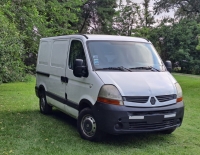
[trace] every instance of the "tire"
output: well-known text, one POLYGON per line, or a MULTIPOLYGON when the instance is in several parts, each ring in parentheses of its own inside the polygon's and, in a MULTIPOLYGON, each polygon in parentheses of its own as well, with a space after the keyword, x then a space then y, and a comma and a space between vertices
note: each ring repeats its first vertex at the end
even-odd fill
POLYGON ((161 131, 162 134, 170 134, 176 130, 176 128, 172 128, 170 129, 161 131))
POLYGON ((44 91, 42 91, 39 97, 39 102, 40 112, 43 114, 48 115, 46 114, 51 114, 52 112, 52 106, 49 105, 46 100, 46 95, 44 91))
POLYGON ((80 113, 78 117, 77 123, 78 131, 81 137, 82 138, 86 140, 93 141, 99 141, 101 140, 103 136, 103 132, 99 131, 98 125, 93 114, 92 110, 90 108, 86 108, 84 109, 80 112, 80 113))

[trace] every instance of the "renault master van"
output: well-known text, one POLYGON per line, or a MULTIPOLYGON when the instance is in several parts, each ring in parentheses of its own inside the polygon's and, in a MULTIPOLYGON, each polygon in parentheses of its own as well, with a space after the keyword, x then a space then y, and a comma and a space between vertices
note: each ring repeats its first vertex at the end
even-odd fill
POLYGON ((59 37, 42 38, 40 41, 36 71, 36 85, 35 90, 39 100, 39 105, 41 113, 50 115, 53 106, 65 113, 77 119, 77 125, 78 131, 83 139, 94 141, 100 138, 102 133, 119 134, 150 132, 161 132, 167 134, 171 133, 182 124, 184 112, 184 107, 181 87, 178 82, 174 79, 161 59, 150 41, 140 38, 120 36, 102 35, 68 35, 59 37))

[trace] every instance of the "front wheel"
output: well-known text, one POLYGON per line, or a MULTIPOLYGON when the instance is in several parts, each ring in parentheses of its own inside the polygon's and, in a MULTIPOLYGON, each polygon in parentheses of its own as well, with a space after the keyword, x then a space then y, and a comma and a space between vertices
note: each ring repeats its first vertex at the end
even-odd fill
POLYGON ((80 136, 84 139, 92 141, 98 141, 100 140, 102 136, 102 132, 99 131, 98 125, 93 114, 91 109, 87 108, 86 108, 84 109, 80 112, 80 113, 78 117, 77 125, 79 134, 80 134, 80 136))
POLYGON ((51 114, 52 110, 52 106, 49 105, 46 100, 46 95, 44 91, 42 92, 41 93, 39 99, 40 112, 44 114, 51 114))

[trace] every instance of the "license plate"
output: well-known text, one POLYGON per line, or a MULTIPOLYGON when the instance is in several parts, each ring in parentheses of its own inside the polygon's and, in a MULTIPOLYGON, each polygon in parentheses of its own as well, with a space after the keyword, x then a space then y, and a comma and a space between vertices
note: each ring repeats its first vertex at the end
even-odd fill
POLYGON ((157 123, 161 123, 163 121, 164 117, 164 115, 155 115, 151 116, 145 116, 145 120, 146 120, 148 124, 157 123))

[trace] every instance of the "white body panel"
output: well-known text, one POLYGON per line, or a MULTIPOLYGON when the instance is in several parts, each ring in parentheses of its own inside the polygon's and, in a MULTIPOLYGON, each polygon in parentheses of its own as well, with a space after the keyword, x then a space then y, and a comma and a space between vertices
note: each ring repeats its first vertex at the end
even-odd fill
MULTIPOLYGON (((112 71, 95 71, 92 66, 89 54, 87 48, 86 41, 93 40, 107 40, 126 41, 147 42, 146 40, 141 38, 127 37, 116 36, 96 35, 86 35, 89 37, 87 38, 81 35, 71 35, 67 36, 63 36, 46 38, 41 39, 39 51, 36 71, 45 73, 50 75, 47 77, 37 74, 37 87, 44 86, 45 91, 49 92, 63 99, 67 96, 67 100, 77 105, 84 99, 88 100, 93 105, 96 103, 99 91, 104 84, 109 84, 113 85, 117 87, 122 96, 147 96, 154 97, 158 95, 162 95, 177 94, 175 86, 176 81, 169 72, 138 71, 134 72, 112 71), (68 66, 68 60, 69 56, 70 44, 73 39, 78 40, 82 42, 87 62, 88 72, 89 73, 88 77, 83 77, 79 78, 74 76, 73 72, 68 66), (61 80, 61 76, 68 78, 68 82, 64 84, 61 80)), ((78 110, 68 105, 62 103, 48 96, 47 97, 47 102, 72 116, 76 118, 78 117, 78 110)), ((155 105, 152 105, 149 100, 144 104, 124 101, 124 106, 145 107, 156 107, 173 104, 176 102, 176 99, 161 103, 157 100, 155 105)))
MULTIPOLYGON (((108 72, 98 71, 97 73, 106 85, 107 84, 115 85, 118 89, 120 92, 122 96, 148 96, 152 97, 161 95, 165 95, 176 94, 176 89, 174 83, 176 82, 169 72, 117 72, 108 72)), ((124 105, 138 107, 152 107, 168 105, 173 104, 177 101, 176 100, 176 99, 161 103, 158 100, 155 105, 152 105, 148 99, 148 102, 144 104, 131 102, 124 101, 124 105)))

